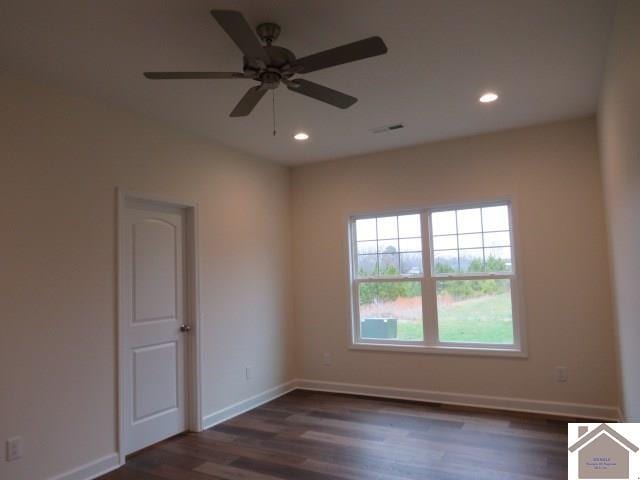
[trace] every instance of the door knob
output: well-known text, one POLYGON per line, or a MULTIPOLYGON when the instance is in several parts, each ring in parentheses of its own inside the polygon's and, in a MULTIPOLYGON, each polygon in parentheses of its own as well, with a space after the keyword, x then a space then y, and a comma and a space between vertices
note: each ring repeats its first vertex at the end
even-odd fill
POLYGON ((191 326, 184 324, 180 326, 180 331, 183 332, 190 332, 191 330, 191 326))

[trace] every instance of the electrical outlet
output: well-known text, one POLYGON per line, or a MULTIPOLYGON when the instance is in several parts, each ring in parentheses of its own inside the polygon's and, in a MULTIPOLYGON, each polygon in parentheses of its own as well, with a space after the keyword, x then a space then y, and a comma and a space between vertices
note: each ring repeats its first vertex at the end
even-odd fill
POLYGON ((561 383, 566 383, 568 380, 568 371, 567 367, 562 366, 558 366, 557 368, 556 366, 556 382, 561 383))
POLYGON ((10 438, 6 440, 6 461, 11 462, 15 461, 21 458, 23 454, 23 449, 22 438, 18 436, 10 438))
POLYGON ((246 366, 245 369, 245 377, 247 381, 252 379, 253 375, 252 367, 250 366, 246 366))
POLYGON ((331 353, 327 352, 326 351, 323 355, 322 364, 325 366, 331 366, 332 364, 332 357, 331 353))

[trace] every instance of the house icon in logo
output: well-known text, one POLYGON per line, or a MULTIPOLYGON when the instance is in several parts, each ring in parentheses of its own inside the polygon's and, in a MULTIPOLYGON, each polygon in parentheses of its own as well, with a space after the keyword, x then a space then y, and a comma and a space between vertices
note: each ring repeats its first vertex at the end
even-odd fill
POLYGON ((579 438, 568 450, 573 453, 579 451, 578 458, 579 463, 578 474, 578 479, 629 479, 629 452, 637 452, 639 448, 606 424, 602 424, 590 432, 586 426, 578 427, 579 438))

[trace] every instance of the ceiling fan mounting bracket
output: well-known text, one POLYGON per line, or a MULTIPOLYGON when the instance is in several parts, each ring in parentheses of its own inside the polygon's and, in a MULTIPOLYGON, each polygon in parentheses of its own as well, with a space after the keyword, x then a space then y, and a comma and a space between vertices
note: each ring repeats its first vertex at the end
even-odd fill
POLYGON ((256 27, 256 31, 259 37, 268 45, 269 45, 277 39, 281 31, 281 27, 275 23, 268 22, 266 23, 261 23, 256 27))

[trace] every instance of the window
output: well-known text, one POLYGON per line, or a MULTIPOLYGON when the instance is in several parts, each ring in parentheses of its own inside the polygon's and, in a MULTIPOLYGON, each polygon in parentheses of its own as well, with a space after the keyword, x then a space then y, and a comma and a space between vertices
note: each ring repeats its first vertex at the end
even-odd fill
POLYGON ((510 203, 501 203, 456 207, 383 216, 353 218, 351 224, 353 323, 353 346, 412 347, 435 351, 521 353, 520 327, 516 310, 517 279, 513 249, 513 234, 510 203))
POLYGON ((355 220, 355 239, 356 267, 354 285, 358 299, 359 337, 364 340, 414 342, 423 340, 422 289, 423 267, 421 215, 417 214, 360 219, 355 220))

